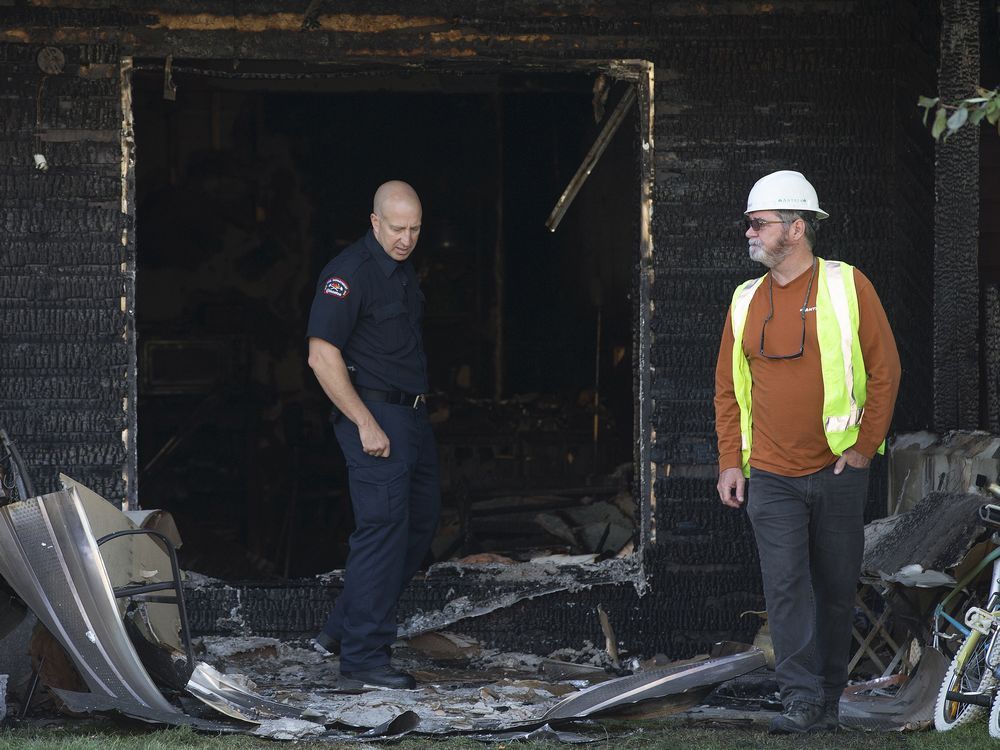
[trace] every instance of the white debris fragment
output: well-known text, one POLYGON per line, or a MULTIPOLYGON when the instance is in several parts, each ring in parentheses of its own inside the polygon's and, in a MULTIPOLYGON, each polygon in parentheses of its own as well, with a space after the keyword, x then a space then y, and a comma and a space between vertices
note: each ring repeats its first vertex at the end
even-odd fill
POLYGON ((211 585, 219 583, 220 579, 215 578, 193 571, 186 571, 182 571, 182 576, 187 588, 199 589, 211 585))
POLYGON ((292 740, 310 737, 322 734, 325 730, 324 725, 300 719, 282 718, 264 721, 255 729, 254 734, 260 736, 280 740, 292 740))
POLYGON ((258 658, 262 656, 269 656, 273 657, 278 655, 281 643, 278 639, 266 637, 229 637, 207 636, 201 639, 206 655, 210 657, 224 660, 231 659, 236 656, 251 655, 258 658))
MULTIPOLYGON (((233 588, 236 600, 236 604, 231 608, 227 617, 223 617, 217 618, 216 623, 218 627, 236 632, 243 633, 247 632, 248 626, 242 614, 242 601, 241 590, 238 588, 233 588)), ((232 587, 224 587, 229 590, 232 587)))
POLYGON ((908 587, 925 587, 930 588, 934 587, 953 586, 956 582, 955 578, 942 571, 926 570, 919 564, 911 564, 903 566, 898 572, 891 575, 879 570, 880 577, 885 581, 891 583, 899 583, 908 587))
POLYGON ((537 672, 544 658, 533 654, 510 652, 501 652, 497 650, 486 649, 482 651, 477 657, 472 660, 470 666, 475 669, 483 671, 494 669, 504 669, 525 672, 537 672))
POLYGON ((611 660, 607 652, 603 648, 599 648, 587 639, 581 649, 563 648, 550 653, 548 658, 580 664, 590 665, 601 668, 605 668, 611 665, 611 660))

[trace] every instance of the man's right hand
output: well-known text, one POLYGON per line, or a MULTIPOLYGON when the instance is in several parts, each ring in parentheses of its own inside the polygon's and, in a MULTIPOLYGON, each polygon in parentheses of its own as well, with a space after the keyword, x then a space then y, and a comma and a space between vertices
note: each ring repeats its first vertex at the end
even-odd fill
POLYGON ((720 472, 717 487, 721 501, 724 505, 735 508, 740 508, 744 501, 745 476, 740 468, 730 468, 720 472))
POLYGON ((359 434, 364 453, 371 456, 388 458, 390 455, 390 442, 387 436, 377 423, 373 419, 370 423, 363 426, 359 426, 359 434))

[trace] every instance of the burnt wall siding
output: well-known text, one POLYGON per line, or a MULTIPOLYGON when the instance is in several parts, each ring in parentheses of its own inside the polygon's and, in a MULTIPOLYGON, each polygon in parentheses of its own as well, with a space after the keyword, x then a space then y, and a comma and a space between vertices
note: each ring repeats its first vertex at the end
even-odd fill
MULTIPOLYGON (((887 15, 883 3, 779 2, 763 6, 741 2, 689 3, 512 0, 507 2, 350 2, 324 5, 318 30, 298 32, 299 18, 274 2, 245 2, 232 29, 230 2, 119 4, 142 11, 103 28, 120 39, 123 54, 145 57, 239 58, 246 67, 262 60, 332 61, 358 67, 421 63, 455 70, 529 64, 557 67, 578 59, 640 58, 655 61, 655 181, 653 201, 652 424, 653 489, 657 542, 643 553, 648 590, 640 597, 631 585, 597 585, 531 600, 463 623, 458 627, 498 646, 539 650, 602 640, 595 612, 598 603, 608 611, 622 643, 634 653, 688 656, 721 639, 750 640, 758 623, 738 614, 763 607, 754 544, 744 514, 721 508, 715 493, 716 456, 712 402, 715 360, 726 307, 736 284, 761 272, 747 257, 741 219, 748 189, 763 173, 784 167, 809 175, 832 218, 823 225, 818 254, 856 264, 873 280, 897 331, 905 372, 897 430, 930 424, 931 171, 927 142, 908 115, 917 94, 933 90, 934 40, 927 41, 919 3, 900 0, 887 15), (217 14, 212 28, 186 20, 195 8, 217 14)), ((46 387, 80 405, 79 435, 107 430, 98 461, 114 490, 126 459, 121 452, 123 369, 130 359, 113 271, 122 259, 112 208, 90 209, 88 201, 114 201, 113 186, 97 179, 117 175, 115 144, 66 144, 68 173, 56 169, 37 179, 78 174, 109 193, 98 199, 88 190, 65 206, 50 192, 4 200, 69 211, 66 227, 96 221, 86 233, 22 251, 20 266, 5 257, 4 268, 25 269, 33 258, 46 258, 37 272, 11 271, 10 278, 39 284, 55 301, 44 308, 93 311, 73 347, 51 345, 51 357, 82 363, 75 370, 45 365, 28 347, 16 355, 32 362, 22 378, 44 373, 46 387), (93 294, 64 297, 88 275, 61 276, 48 269, 61 264, 98 275, 93 294), (96 381, 89 367, 104 364, 96 381)), ((251 584, 190 591, 193 626, 203 632, 242 630, 288 635, 309 633, 322 624, 337 588, 307 582, 278 586, 251 584), (237 622, 227 615, 237 603, 241 611, 237 622)), ((91 444, 41 430, 58 422, 61 406, 40 389, 11 431, 32 444, 28 460, 56 463, 91 444)), ((436 575, 405 592, 401 615, 440 607, 472 585, 472 577, 436 575)), ((47 9, 0 9, 5 28, 22 22, 37 37, 52 33, 47 9)), ((15 101, 23 139, 30 139, 34 96, 28 85, 15 101)), ((62 37, 88 33, 83 20, 62 32, 62 37)), ((28 162, 12 162, 24 179, 35 178, 28 162)), ((5 315, 29 314, 33 305, 17 303, 5 315)), ((28 51, 19 74, 34 80, 28 51)), ((32 219, 18 219, 29 237, 32 219)))
POLYGON ((134 356, 121 301, 125 292, 123 236, 126 220, 121 210, 121 109, 116 46, 111 45, 61 46, 66 62, 62 73, 46 76, 36 62, 39 45, 0 44, 0 97, 0 161, 4 166, 0 187, 0 423, 18 443, 39 492, 53 491, 61 470, 117 502, 125 497, 126 448, 121 435, 126 425, 127 374, 134 356), (33 154, 43 154, 49 165, 47 172, 34 169, 33 154))
MULTIPOLYGON (((711 19, 662 60, 657 90, 656 281, 653 295, 657 302, 653 364, 656 374, 656 423, 660 463, 708 463, 716 457, 710 405, 717 345, 728 299, 738 282, 761 275, 760 267, 748 259, 740 224, 747 191, 757 177, 775 169, 794 168, 809 176, 831 218, 820 225, 817 254, 857 265, 874 283, 895 326, 907 332, 913 310, 910 286, 929 291, 930 266, 913 264, 912 233, 901 244, 895 214, 898 195, 897 178, 906 176, 896 144, 897 56, 893 48, 895 21, 880 9, 857 8, 856 13, 823 19, 810 15, 776 17, 747 35, 745 18, 711 19), (685 427, 701 425, 703 432, 685 427)), ((926 392, 927 370, 912 367, 926 360, 926 327, 922 337, 905 336, 904 364, 910 377, 905 387, 926 392)), ((913 210, 927 208, 928 191, 918 183, 903 202, 913 210)), ((927 424, 926 399, 921 407, 907 404, 906 419, 909 424, 927 424)), ((913 232, 929 228, 927 214, 907 217, 913 232)), ((915 320, 929 325, 929 303, 915 320)))
MULTIPOLYGON (((978 267, 979 249, 979 127, 966 127, 937 146, 936 194, 934 236, 935 275, 934 358, 934 423, 939 430, 980 428, 979 382, 980 296, 978 267)), ((944 101, 955 101, 971 95, 980 79, 980 3, 974 0, 941 0, 940 95, 944 101)))
POLYGON ((931 406, 934 402, 933 375, 934 363, 928 338, 934 327, 934 247, 927 237, 933 232, 934 194, 927 188, 934 183, 934 149, 920 111, 913 106, 918 97, 934 90, 939 42, 939 13, 934 5, 916 0, 904 0, 897 4, 897 33, 894 38, 894 77, 893 178, 889 188, 890 219, 894 225, 894 263, 883 270, 880 281, 890 285, 888 289, 878 287, 882 301, 893 327, 903 366, 903 379, 894 417, 894 432, 901 432, 924 429, 946 429, 945 425, 935 424, 931 406))

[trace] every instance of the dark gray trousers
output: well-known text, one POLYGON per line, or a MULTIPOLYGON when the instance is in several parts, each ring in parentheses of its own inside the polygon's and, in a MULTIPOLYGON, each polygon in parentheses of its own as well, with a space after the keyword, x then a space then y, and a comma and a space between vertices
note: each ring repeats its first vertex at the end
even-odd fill
POLYGON ((845 467, 841 475, 834 475, 832 465, 816 473, 800 477, 786 477, 751 468, 747 508, 757 542, 781 701, 787 708, 793 700, 816 704, 839 698, 847 682, 847 667, 854 602, 864 547, 864 510, 868 484, 868 470, 845 467))

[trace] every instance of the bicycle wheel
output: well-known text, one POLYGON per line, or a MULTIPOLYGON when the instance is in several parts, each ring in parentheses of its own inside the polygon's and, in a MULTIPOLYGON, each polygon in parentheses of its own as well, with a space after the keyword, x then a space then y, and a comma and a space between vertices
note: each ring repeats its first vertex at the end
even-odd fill
POLYGON ((1000 694, 994 700, 991 709, 989 719, 989 733, 991 737, 1000 739, 1000 694))
POLYGON ((985 712, 986 707, 949 699, 946 694, 950 691, 965 693, 982 693, 992 696, 997 681, 992 671, 987 667, 985 660, 990 638, 983 638, 976 630, 968 637, 975 640, 971 643, 963 645, 950 664, 937 699, 934 716, 935 728, 939 731, 947 731, 971 721, 985 712))

